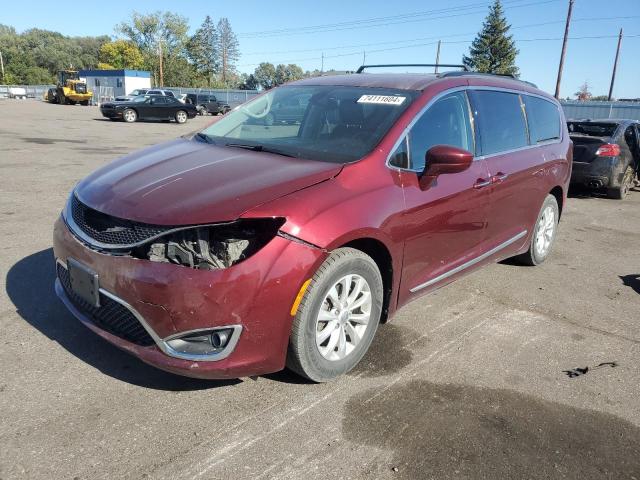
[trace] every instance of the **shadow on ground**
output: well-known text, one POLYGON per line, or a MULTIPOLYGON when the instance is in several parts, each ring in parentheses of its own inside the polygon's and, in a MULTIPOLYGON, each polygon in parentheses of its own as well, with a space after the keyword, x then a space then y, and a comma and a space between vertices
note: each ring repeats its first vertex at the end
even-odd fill
POLYGON ((489 389, 468 386, 435 384, 416 380, 381 391, 378 387, 353 396, 344 407, 343 434, 346 440, 359 444, 391 451, 393 457, 391 465, 366 465, 363 477, 377 478, 385 471, 393 470, 393 478, 406 479, 438 478, 495 479, 518 478, 537 479, 560 478, 580 479, 603 478, 627 479, 640 478, 640 429, 629 422, 609 414, 575 408, 557 403, 539 400, 513 391, 489 389))
POLYGON ((173 391, 208 389, 236 384, 240 380, 224 381, 212 381, 198 380, 167 373, 147 365, 113 346, 96 335, 85 327, 69 313, 59 300, 54 291, 55 267, 52 249, 46 249, 24 258, 11 267, 6 277, 6 289, 9 297, 16 307, 20 316, 36 329, 80 359, 113 378, 146 388, 173 391))
POLYGON ((622 280, 624 285, 629 287, 633 289, 636 293, 640 294, 640 275, 636 274, 632 274, 630 275, 626 275, 618 277, 622 280))

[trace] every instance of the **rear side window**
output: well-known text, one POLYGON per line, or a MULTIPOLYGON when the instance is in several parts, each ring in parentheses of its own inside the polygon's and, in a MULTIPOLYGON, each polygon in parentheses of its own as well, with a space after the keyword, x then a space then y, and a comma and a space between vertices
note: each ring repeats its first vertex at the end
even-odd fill
POLYGON ((549 101, 536 97, 525 95, 523 97, 526 107, 531 143, 535 144, 553 140, 560 139, 560 120, 558 108, 555 104, 549 101))
POLYGON ((524 147, 528 145, 528 138, 526 125, 519 94, 497 91, 482 90, 476 91, 470 91, 474 107, 474 112, 476 119, 476 124, 479 132, 482 155, 489 155, 524 147))
POLYGON ((169 97, 174 97, 174 93, 171 91, 165 91, 165 95, 169 97))
POLYGON ((412 128, 409 135, 410 168, 416 170, 423 170, 425 165, 425 155, 430 148, 436 145, 448 145, 458 147, 473 152, 474 150, 473 136, 469 114, 469 108, 465 92, 456 92, 445 96, 429 107, 412 128))

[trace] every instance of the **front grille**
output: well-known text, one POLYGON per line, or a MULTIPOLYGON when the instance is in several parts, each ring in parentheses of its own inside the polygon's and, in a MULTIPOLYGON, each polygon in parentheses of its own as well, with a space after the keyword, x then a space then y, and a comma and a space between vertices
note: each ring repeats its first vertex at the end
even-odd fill
POLYGON ((135 344, 142 346, 150 346, 155 343, 153 339, 129 309, 104 294, 100 293, 100 307, 96 307, 86 302, 72 290, 68 270, 58 262, 57 267, 57 276, 70 301, 97 326, 106 331, 135 344))
POLYGON ((116 246, 125 246, 138 244, 146 240, 159 235, 173 228, 169 226, 160 226, 141 223, 123 219, 111 216, 90 208, 78 200, 75 195, 72 195, 71 202, 71 214, 74 222, 83 232, 91 238, 105 244, 116 246))

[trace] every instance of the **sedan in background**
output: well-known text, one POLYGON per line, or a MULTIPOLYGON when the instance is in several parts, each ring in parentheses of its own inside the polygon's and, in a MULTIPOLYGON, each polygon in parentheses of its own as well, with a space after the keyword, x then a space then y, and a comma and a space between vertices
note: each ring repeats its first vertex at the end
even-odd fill
POLYGON ((103 116, 113 121, 120 120, 130 123, 136 122, 138 120, 156 120, 167 121, 174 120, 178 123, 183 124, 190 118, 194 118, 197 114, 196 106, 182 103, 174 97, 155 95, 149 96, 140 96, 136 97, 130 101, 105 103, 101 105, 100 109, 103 116))
POLYGON ((605 191, 610 198, 621 200, 625 198, 637 179, 638 168, 640 164, 640 122, 636 120, 607 120, 590 120, 568 121, 568 128, 574 147, 571 183, 575 185, 585 186, 592 189, 605 191))

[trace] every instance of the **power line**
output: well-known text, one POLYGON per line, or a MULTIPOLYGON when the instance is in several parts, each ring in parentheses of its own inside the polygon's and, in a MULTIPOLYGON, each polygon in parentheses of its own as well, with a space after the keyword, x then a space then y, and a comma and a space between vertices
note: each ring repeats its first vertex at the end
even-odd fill
MULTIPOLYGON (((337 50, 351 48, 358 48, 381 45, 397 44, 418 41, 439 39, 442 38, 452 38, 469 35, 474 35, 478 32, 465 32, 467 33, 444 35, 440 35, 429 37, 423 37, 401 40, 378 42, 362 44, 342 45, 338 46, 291 50, 253 52, 243 53, 243 56, 256 55, 273 55, 295 53, 314 52, 318 52, 330 50, 337 50)), ((640 18, 640 15, 636 16, 599 17, 573 19, 572 22, 597 21, 624 19, 631 19, 640 18)), ((565 20, 553 21, 529 24, 517 26, 511 26, 510 29, 519 29, 565 23, 565 20)))
MULTIPOLYGON (((428 46, 437 44, 437 40, 433 42, 423 43, 372 50, 368 50, 367 53, 376 53, 395 50, 428 46)), ((513 39, 517 42, 555 41, 563 40, 563 37, 544 37, 542 38, 531 38, 513 39)), ((567 37, 571 40, 587 40, 596 39, 617 38, 618 34, 613 35, 601 35, 574 37, 567 37)), ((362 55, 362 51, 346 53, 332 55, 323 55, 323 59, 344 57, 349 56, 362 55)), ((292 63, 306 61, 318 60, 320 57, 308 57, 277 62, 280 63, 292 63)), ((458 41, 442 41, 442 44, 461 44, 472 43, 474 40, 462 40, 458 41)), ((261 63, 258 63, 237 65, 241 67, 257 66, 261 63)), ((625 35, 625 38, 633 38, 640 37, 640 34, 635 34, 631 35, 625 35)))
MULTIPOLYGON (((487 13, 485 7, 476 11, 446 15, 433 16, 434 11, 426 12, 419 12, 412 15, 412 17, 430 15, 429 18, 411 18, 406 20, 394 21, 389 22, 388 17, 378 19, 378 23, 367 25, 360 25, 355 21, 347 25, 333 28, 328 28, 312 30, 301 30, 304 28, 317 28, 315 27, 301 27, 298 29, 286 29, 270 31, 239 34, 238 37, 247 38, 262 38, 320 33, 367 28, 379 27, 393 25, 429 21, 487 13)), ((544 0, 517 5, 512 5, 508 7, 508 11, 512 9, 557 2, 559 0, 544 0)), ((441 12, 466 10, 473 7, 457 7, 439 11, 441 12)), ((524 0, 510 0, 512 2, 524 0)), ((508 0, 504 2, 505 5, 509 0, 508 0)), ((486 7, 487 3, 482 4, 486 7)), ((411 14, 404 14, 408 16, 411 14)))

